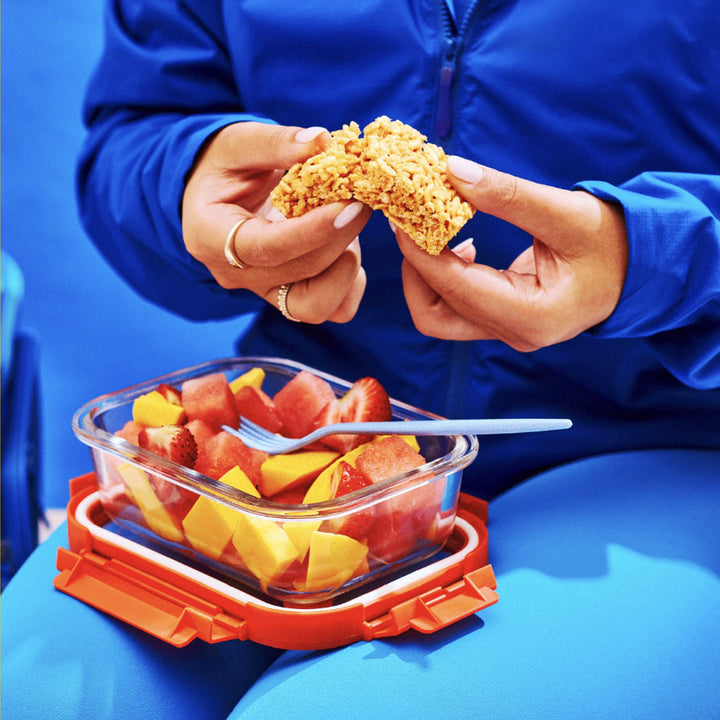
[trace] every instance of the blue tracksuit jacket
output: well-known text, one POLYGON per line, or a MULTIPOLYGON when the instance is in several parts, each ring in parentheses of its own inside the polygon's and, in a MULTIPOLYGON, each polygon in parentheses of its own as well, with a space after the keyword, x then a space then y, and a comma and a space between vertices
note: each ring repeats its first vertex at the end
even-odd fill
MULTIPOLYGON (((635 0, 621 5, 614 0, 469 0, 456 23, 444 0, 313 0, 114 0, 106 12, 106 48, 88 90, 85 117, 90 133, 77 171, 81 214, 89 235, 116 270, 146 299, 198 321, 259 310, 256 324, 239 343, 239 352, 292 358, 352 380, 369 373, 378 377, 394 397, 448 416, 565 416, 574 419, 574 429, 561 433, 481 438, 479 458, 466 473, 464 487, 488 498, 539 469, 582 456, 628 448, 667 446, 720 447, 720 22, 716 0, 635 0), (450 152, 532 180, 567 188, 579 187, 623 205, 629 234, 630 266, 620 306, 606 322, 573 340, 525 355, 496 342, 449 342, 423 337, 413 327, 401 293, 399 252, 385 220, 376 213, 360 237, 369 286, 356 319, 346 325, 303 326, 286 322, 275 309, 245 292, 222 290, 203 266, 188 255, 181 240, 180 209, 184 181, 203 142, 221 126, 246 119, 335 129, 354 119, 362 126, 382 114, 410 123, 450 152)), ((506 268, 531 239, 513 226, 477 213, 458 238, 475 237, 479 262, 506 268)))

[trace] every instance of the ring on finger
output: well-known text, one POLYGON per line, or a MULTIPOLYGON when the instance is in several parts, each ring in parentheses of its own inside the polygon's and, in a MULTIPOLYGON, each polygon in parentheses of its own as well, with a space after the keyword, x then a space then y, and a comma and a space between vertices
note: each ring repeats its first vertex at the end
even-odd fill
POLYGON ((234 245, 236 235, 241 226, 246 222, 252 218, 252 216, 248 216, 242 218, 233 225, 226 237, 224 248, 224 254, 227 261, 231 266, 240 269, 245 269, 250 266, 246 264, 237 256, 234 245))
POLYGON ((293 283, 289 283, 281 285, 278 291, 277 302, 278 307, 282 315, 288 320, 294 322, 301 322, 288 311, 287 302, 287 297, 293 283))

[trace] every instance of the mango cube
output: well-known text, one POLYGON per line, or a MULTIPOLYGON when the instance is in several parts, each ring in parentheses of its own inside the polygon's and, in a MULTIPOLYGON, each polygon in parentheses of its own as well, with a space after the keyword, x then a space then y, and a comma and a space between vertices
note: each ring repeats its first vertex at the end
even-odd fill
POLYGON ((235 466, 220 477, 219 481, 255 497, 260 498, 261 496, 257 489, 244 471, 239 466, 235 466))
POLYGON ((333 451, 324 451, 302 450, 294 453, 271 456, 261 465, 261 479, 259 488, 263 496, 270 497, 278 493, 309 482, 338 458, 339 454, 333 451))
POLYGON ((314 532, 318 530, 323 521, 313 521, 307 520, 305 521, 289 521, 283 524, 283 528, 295 546, 298 554, 298 561, 303 563, 309 549, 312 536, 314 532))
POLYGON ((308 566, 305 586, 304 590, 309 592, 334 589, 342 585, 351 578, 366 560, 368 549, 366 545, 346 535, 317 531, 312 534, 308 557, 308 566))
POLYGON ((201 553, 215 559, 220 558, 227 544, 230 540, 236 528, 237 522, 237 512, 226 506, 207 497, 200 495, 181 523, 186 537, 192 546, 201 553))
POLYGON ((159 536, 173 542, 183 542, 183 531, 180 523, 165 507, 156 496, 146 472, 140 468, 129 463, 122 463, 117 469, 130 491, 132 498, 141 511, 145 520, 152 531, 159 536))
POLYGON ((296 547, 284 529, 275 521, 259 517, 251 517, 246 514, 239 513, 237 517, 238 521, 235 531, 232 537, 232 543, 252 574, 258 578, 264 588, 274 583, 282 575, 298 556, 296 547))
POLYGON ((132 412, 134 421, 143 425, 156 427, 181 424, 187 417, 183 407, 168 401, 159 391, 152 391, 146 394, 138 396, 133 403, 132 412))
POLYGON ((255 367, 238 377, 230 383, 230 388, 233 394, 237 393, 243 386, 250 386, 258 388, 261 388, 265 378, 266 372, 261 368, 255 367))

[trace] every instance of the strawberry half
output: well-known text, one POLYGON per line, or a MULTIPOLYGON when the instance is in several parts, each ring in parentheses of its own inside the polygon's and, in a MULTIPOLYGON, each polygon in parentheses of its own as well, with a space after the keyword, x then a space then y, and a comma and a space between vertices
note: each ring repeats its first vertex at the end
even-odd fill
MULTIPOLYGON (((347 422, 364 422, 387 421, 391 419, 392 413, 389 396, 378 380, 370 377, 358 379, 343 396, 329 403, 316 417, 314 421, 314 428, 318 428, 329 424, 347 422)), ((335 434, 325 438, 320 442, 325 446, 343 453, 347 452, 369 440, 372 436, 356 434, 335 434)))
POLYGON ((193 468, 197 457, 198 447, 192 432, 183 426, 166 425, 158 427, 145 427, 138 433, 138 442, 139 446, 186 467, 193 468))

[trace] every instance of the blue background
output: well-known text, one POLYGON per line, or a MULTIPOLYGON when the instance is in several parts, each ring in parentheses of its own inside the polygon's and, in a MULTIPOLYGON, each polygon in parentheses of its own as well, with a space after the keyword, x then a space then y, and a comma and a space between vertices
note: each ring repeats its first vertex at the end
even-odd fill
POLYGON ((94 397, 192 364, 233 354, 233 341, 246 323, 242 319, 199 324, 187 322, 147 303, 132 292, 105 263, 85 235, 78 220, 74 186, 75 161, 83 136, 81 109, 84 87, 102 46, 102 2, 63 0, 6 0, 2 4, 2 208, 2 248, 18 262, 25 279, 25 294, 19 324, 39 338, 42 427, 42 502, 45 508, 66 505, 68 479, 92 469, 88 449, 75 438, 71 426, 72 413, 81 405, 94 397))

